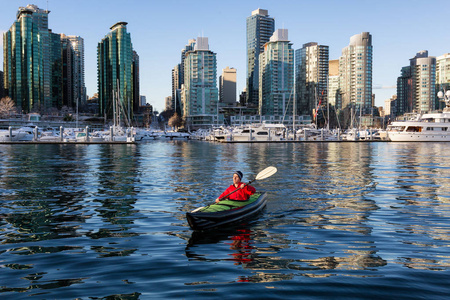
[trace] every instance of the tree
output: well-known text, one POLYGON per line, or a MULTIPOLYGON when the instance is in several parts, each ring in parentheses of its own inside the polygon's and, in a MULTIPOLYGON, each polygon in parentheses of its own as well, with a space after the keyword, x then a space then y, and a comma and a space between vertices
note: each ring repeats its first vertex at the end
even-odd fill
POLYGON ((176 112, 169 120, 168 123, 169 126, 174 127, 178 127, 182 126, 182 120, 176 112))
POLYGON ((9 97, 5 97, 0 100, 0 116, 4 118, 5 117, 11 115, 11 113, 15 112, 16 110, 15 104, 13 100, 9 97))

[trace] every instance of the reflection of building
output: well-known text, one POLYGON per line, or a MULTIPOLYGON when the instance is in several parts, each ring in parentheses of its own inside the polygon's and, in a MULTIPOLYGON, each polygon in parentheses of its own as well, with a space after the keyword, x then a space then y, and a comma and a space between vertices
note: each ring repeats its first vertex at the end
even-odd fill
POLYGON ((288 29, 278 29, 272 36, 269 42, 265 44, 264 51, 259 56, 259 68, 260 72, 259 79, 259 115, 265 115, 283 116, 286 114, 292 115, 293 103, 294 60, 294 52, 292 45, 288 39, 288 29))
POLYGON ((138 87, 136 83, 138 75, 137 61, 138 57, 132 46, 130 33, 127 32, 126 22, 119 22, 110 27, 111 31, 98 43, 98 80, 99 102, 99 108, 102 115, 106 114, 107 118, 111 119, 116 111, 116 115, 120 112, 125 120, 131 121, 132 114, 133 110, 136 95, 139 95, 138 87), (115 105, 113 99, 119 104, 115 105))
POLYGON ((252 12, 252 15, 248 17, 246 21, 247 35, 247 83, 246 88, 247 94, 247 105, 255 107, 258 105, 259 99, 259 56, 264 50, 264 46, 270 39, 274 31, 275 25, 275 20, 268 15, 268 10, 258 9, 252 12))
POLYGON ((362 32, 364 33, 354 35, 350 39, 350 44, 342 50, 342 55, 340 58, 339 63, 340 87, 342 91, 342 108, 352 105, 367 111, 372 108, 372 59, 373 55, 372 36, 367 32, 362 32))
POLYGON ((315 42, 311 42, 303 45, 301 49, 296 50, 295 60, 296 68, 296 93, 298 101, 297 110, 297 114, 302 115, 312 115, 314 110, 316 109, 320 101, 322 105, 326 105, 327 100, 327 83, 329 68, 329 47, 324 45, 319 45, 315 42))
POLYGON ((194 126, 211 126, 214 122, 216 116, 218 112, 217 66, 216 57, 216 53, 209 50, 208 37, 199 37, 193 51, 187 51, 184 63, 184 82, 181 93, 182 107, 182 114, 188 124, 194 126))
POLYGON ((220 94, 220 103, 224 105, 235 105, 236 103, 236 69, 227 67, 226 68, 222 70, 222 75, 221 75, 219 80, 220 84, 219 86, 220 94))

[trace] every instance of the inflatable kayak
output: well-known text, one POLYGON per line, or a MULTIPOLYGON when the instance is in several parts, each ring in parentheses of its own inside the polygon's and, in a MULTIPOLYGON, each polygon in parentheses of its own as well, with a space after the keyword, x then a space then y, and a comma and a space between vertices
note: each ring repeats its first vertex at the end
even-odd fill
POLYGON ((191 228, 195 230, 205 230, 237 222, 251 217, 259 213, 266 205, 266 193, 254 193, 247 201, 223 200, 218 203, 199 208, 191 212, 186 213, 186 217, 191 228))

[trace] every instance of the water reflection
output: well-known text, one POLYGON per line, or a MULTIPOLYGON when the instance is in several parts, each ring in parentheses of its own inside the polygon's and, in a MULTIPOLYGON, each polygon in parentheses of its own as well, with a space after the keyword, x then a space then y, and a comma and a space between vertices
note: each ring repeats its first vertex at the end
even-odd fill
POLYGON ((435 295, 448 294, 446 271, 450 269, 449 241, 450 157, 449 144, 369 143, 248 144, 226 144, 174 141, 156 142, 140 145, 14 145, 0 146, 0 159, 2 204, 0 214, 1 294, 12 297, 20 292, 27 296, 44 293, 44 298, 63 298, 73 292, 74 297, 97 299, 119 297, 133 299, 144 297, 164 298, 203 297, 223 297, 255 290, 250 296, 260 295, 259 286, 272 293, 267 297, 280 298, 287 289, 298 295, 298 289, 322 289, 322 295, 348 296, 349 291, 371 298, 392 295, 385 291, 399 290, 399 295, 409 294, 411 285, 403 288, 399 282, 421 282, 418 291, 437 291, 435 295), (231 174, 239 168, 243 173, 247 181, 271 164, 280 171, 269 179, 255 182, 255 187, 261 191, 268 191, 268 202, 263 214, 244 224, 207 233, 194 232, 189 229, 185 217, 186 212, 212 202, 231 182, 231 174), (340 295, 336 290, 337 283, 347 282, 340 295))

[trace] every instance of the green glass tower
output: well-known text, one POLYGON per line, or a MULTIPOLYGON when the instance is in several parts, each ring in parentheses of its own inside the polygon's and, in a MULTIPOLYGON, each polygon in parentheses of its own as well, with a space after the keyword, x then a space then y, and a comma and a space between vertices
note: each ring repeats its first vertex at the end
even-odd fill
POLYGON ((43 46, 38 25, 33 21, 32 14, 32 10, 24 9, 18 12, 16 20, 8 31, 4 33, 3 39, 5 89, 6 94, 14 100, 17 108, 25 112, 29 112, 34 107, 40 103, 44 102, 44 83, 43 60, 43 46))
POLYGON ((139 94, 138 87, 136 75, 138 74, 138 58, 137 53, 133 51, 130 33, 127 32, 126 22, 119 22, 110 27, 111 31, 99 42, 97 50, 98 68, 98 79, 99 109, 100 113, 110 119, 116 116, 120 116, 121 120, 130 122, 133 115, 133 107, 134 95, 139 94))
POLYGON ((32 111, 44 112, 53 107, 61 109, 62 103, 62 57, 61 40, 59 35, 51 32, 48 27, 48 17, 49 11, 40 9, 34 5, 19 8, 16 20, 9 29, 3 36, 3 42, 5 82, 5 93, 14 100, 17 108, 26 113, 32 111))

